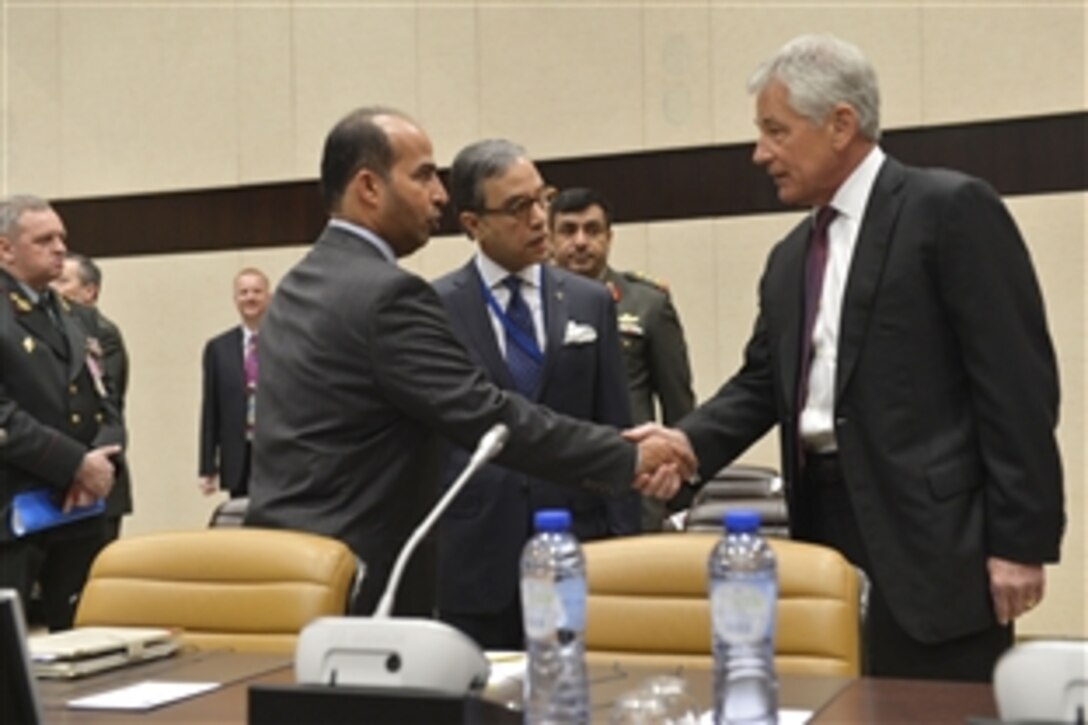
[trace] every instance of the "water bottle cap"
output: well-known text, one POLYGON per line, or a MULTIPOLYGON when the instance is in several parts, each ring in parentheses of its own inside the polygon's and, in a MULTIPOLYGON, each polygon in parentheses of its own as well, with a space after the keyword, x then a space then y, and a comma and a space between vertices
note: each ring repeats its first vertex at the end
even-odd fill
POLYGON ((729 533, 749 533, 756 532, 759 528, 761 520, 759 512, 753 510, 741 509, 737 509, 726 512, 723 517, 723 523, 725 530, 729 533))
POLYGON ((569 511, 562 509, 544 509, 536 512, 534 516, 534 527, 536 531, 566 531, 570 529, 571 523, 571 515, 569 511))

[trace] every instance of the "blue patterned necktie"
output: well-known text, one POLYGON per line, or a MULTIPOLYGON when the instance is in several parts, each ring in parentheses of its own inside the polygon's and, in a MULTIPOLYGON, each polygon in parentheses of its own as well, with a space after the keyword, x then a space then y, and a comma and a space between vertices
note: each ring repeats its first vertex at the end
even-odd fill
POLYGON ((510 297, 506 310, 507 319, 512 326, 522 333, 520 341, 510 330, 506 330, 506 362, 517 389, 524 396, 530 398, 534 395, 539 381, 540 373, 539 352, 534 321, 530 310, 521 294, 522 279, 511 274, 501 282, 510 290, 510 297), (524 348, 524 344, 530 344, 537 353, 536 357, 524 348))

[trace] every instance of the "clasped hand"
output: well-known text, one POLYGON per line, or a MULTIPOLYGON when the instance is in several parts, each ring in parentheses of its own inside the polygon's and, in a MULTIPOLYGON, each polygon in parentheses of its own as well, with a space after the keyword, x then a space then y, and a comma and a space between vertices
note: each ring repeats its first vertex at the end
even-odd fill
POLYGON ((638 445, 639 459, 634 488, 644 495, 663 500, 667 500, 675 496, 683 482, 694 477, 698 469, 698 462, 688 437, 680 430, 666 428, 654 423, 648 423, 623 432, 624 438, 638 445))
POLYGON ((114 482, 115 468, 109 457, 121 453, 121 445, 106 445, 88 451, 76 472, 72 483, 65 498, 63 509, 67 513, 71 508, 90 505, 108 494, 114 482))

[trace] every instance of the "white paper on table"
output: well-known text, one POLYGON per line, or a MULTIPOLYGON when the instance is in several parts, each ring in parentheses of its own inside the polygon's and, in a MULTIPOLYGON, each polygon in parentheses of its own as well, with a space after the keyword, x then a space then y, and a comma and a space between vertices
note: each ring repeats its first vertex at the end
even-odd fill
POLYGON ((68 707, 79 709, 132 710, 148 710, 158 706, 204 693, 219 687, 221 683, 213 682, 191 682, 145 681, 131 685, 72 700, 67 703, 68 707))

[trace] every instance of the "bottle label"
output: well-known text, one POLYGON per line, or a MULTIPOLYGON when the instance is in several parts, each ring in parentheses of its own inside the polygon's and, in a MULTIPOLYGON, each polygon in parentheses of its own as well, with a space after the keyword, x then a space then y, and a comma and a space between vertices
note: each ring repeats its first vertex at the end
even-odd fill
POLYGON ((550 577, 534 577, 524 579, 521 583, 521 589, 526 637, 536 640, 553 639, 557 630, 570 630, 579 632, 584 631, 586 586, 584 578, 574 576, 555 583, 550 577))
POLYGON ((776 600, 776 583, 772 581, 722 581, 714 586, 711 600, 712 620, 715 633, 720 640, 732 645, 744 645, 755 644, 772 635, 776 600))

